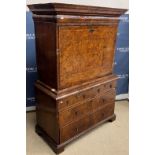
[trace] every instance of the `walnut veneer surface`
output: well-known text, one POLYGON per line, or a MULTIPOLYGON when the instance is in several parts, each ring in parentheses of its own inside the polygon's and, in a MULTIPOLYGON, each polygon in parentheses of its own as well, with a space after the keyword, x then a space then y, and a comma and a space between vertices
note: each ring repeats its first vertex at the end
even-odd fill
POLYGON ((112 74, 113 68, 114 54, 117 29, 120 15, 124 13, 127 10, 121 9, 108 8, 102 7, 87 6, 53 3, 48 3, 46 4, 40 4, 28 5, 33 14, 36 38, 36 51, 38 74, 38 79, 35 84, 37 107, 36 105, 37 115, 37 119, 36 132, 41 135, 56 153, 59 153, 63 151, 65 145, 104 122, 109 121, 114 121, 116 116, 115 116, 114 111, 115 91, 117 76, 112 74))

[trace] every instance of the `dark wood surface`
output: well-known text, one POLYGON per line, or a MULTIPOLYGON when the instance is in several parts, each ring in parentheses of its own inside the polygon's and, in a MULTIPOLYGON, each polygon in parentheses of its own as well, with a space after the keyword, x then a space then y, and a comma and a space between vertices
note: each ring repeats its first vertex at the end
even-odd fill
POLYGON ((53 88, 57 88, 57 67, 56 48, 56 27, 54 23, 36 22, 35 21, 35 25, 36 45, 37 65, 37 67, 39 79, 45 83, 53 88))
POLYGON ((59 143, 59 128, 56 107, 57 107, 56 102, 56 100, 51 97, 48 96, 48 94, 44 93, 39 89, 36 88, 36 100, 37 104, 36 109, 36 116, 37 124, 44 129, 45 132, 57 143, 59 143))
POLYGON ((70 142, 104 122, 109 121, 114 121, 116 117, 114 113, 115 101, 115 92, 117 76, 113 74, 113 66, 117 29, 120 15, 124 13, 127 10, 122 9, 88 6, 66 4, 54 3, 50 3, 46 4, 42 4, 28 5, 33 14, 36 38, 36 53, 38 73, 38 79, 35 85, 37 106, 37 119, 36 132, 44 138, 46 142, 50 145, 54 152, 59 153, 63 151, 65 146, 70 142))
POLYGON ((38 4, 28 5, 28 6, 33 13, 37 15, 74 15, 91 16, 100 16, 115 17, 119 17, 119 16, 127 11, 126 9, 111 8, 95 6, 81 5, 68 4, 60 3, 47 3, 45 4, 38 4))
POLYGON ((58 154, 64 151, 64 147, 74 140, 78 139, 81 136, 89 132, 95 128, 99 126, 108 121, 108 122, 112 122, 116 119, 116 115, 115 114, 111 116, 105 119, 104 119, 101 121, 88 128, 82 132, 71 138, 63 143, 59 144, 56 144, 54 140, 53 142, 53 139, 38 125, 37 124, 35 130, 38 135, 42 137, 53 150, 54 152, 58 154))
POLYGON ((73 137, 77 135, 87 129, 108 117, 113 115, 114 113, 114 103, 109 103, 111 104, 108 104, 103 107, 98 109, 99 110, 94 111, 94 113, 90 113, 87 115, 86 115, 80 119, 75 121, 74 122, 69 124, 65 126, 60 129, 61 132, 60 137, 60 142, 64 142, 73 137))
MULTIPOLYGON (((96 95, 95 97, 92 96, 91 98, 87 99, 86 100, 84 95, 82 98, 84 98, 83 101, 73 103, 72 101, 71 103, 74 105, 70 106, 69 105, 63 108, 59 113, 60 113, 59 116, 60 126, 63 126, 81 118, 85 115, 87 115, 94 112, 95 111, 101 108, 110 103, 114 103, 115 91, 113 90, 110 91, 100 95, 96 95)), ((66 104, 70 102, 71 101, 69 99, 66 104)))
MULTIPOLYGON (((50 137, 51 141, 54 142, 54 151, 56 152, 63 149, 64 146, 72 139, 78 135, 84 132, 88 129, 93 127, 96 124, 110 117, 114 116, 115 89, 116 85, 116 79, 114 78, 109 82, 108 80, 100 81, 96 85, 92 83, 88 84, 78 91, 76 88, 72 89, 72 93, 68 91, 62 93, 64 94, 56 95, 51 91, 39 83, 35 83, 36 89, 37 111, 37 125, 42 129, 46 136, 50 137), (61 146, 58 150, 57 146, 61 146), (56 149, 57 147, 57 151, 55 151, 56 149)), ((109 120, 113 121, 115 118, 109 120)), ((52 143, 48 144, 52 146, 52 143)))

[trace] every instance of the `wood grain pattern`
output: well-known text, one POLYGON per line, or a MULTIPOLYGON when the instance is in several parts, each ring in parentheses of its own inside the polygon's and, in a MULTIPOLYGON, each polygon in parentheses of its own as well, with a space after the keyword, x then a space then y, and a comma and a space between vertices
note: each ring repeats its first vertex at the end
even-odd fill
POLYGON ((97 111, 92 114, 88 115, 81 119, 72 123, 67 126, 64 127, 60 129, 61 131, 60 137, 60 141, 61 143, 66 141, 71 138, 79 134, 85 130, 98 123, 104 119, 109 117, 110 115, 111 117, 114 112, 114 103, 110 103, 112 104, 109 104, 97 111))
POLYGON ((110 81, 112 82, 108 82, 104 84, 100 84, 99 86, 94 86, 85 90, 80 91, 66 97, 62 98, 58 100, 58 110, 61 111, 65 109, 67 109, 71 107, 75 107, 73 106, 76 105, 80 103, 85 100, 89 100, 95 98, 97 96, 101 96, 105 94, 107 92, 115 88, 116 84, 116 81, 110 81))
MULTIPOLYGON (((36 84, 36 89, 37 111, 37 122, 38 126, 42 128, 46 134, 52 138, 55 142, 56 144, 60 144, 66 140, 68 140, 69 139, 65 137, 69 137, 73 134, 78 134, 82 132, 87 128, 94 125, 96 123, 92 123, 88 125, 85 123, 89 120, 87 118, 90 114, 93 116, 91 119, 92 120, 97 123, 101 118, 99 113, 97 116, 92 115, 92 114, 97 112, 98 111, 99 111, 108 105, 114 105, 112 106, 114 107, 109 109, 104 111, 109 111, 114 108, 115 92, 115 88, 116 84, 115 81, 109 82, 104 81, 105 84, 99 85, 89 88, 89 85, 87 85, 88 89, 85 90, 80 92, 76 92, 76 94, 68 96, 67 98, 64 96, 65 97, 60 100, 56 98, 58 97, 50 94, 51 92, 39 84, 36 84), (71 131, 70 127, 65 128, 65 126, 70 126, 67 124, 76 124, 79 120, 83 120, 84 117, 86 121, 81 121, 79 122, 85 124, 85 128, 80 128, 80 132, 76 133, 75 131, 71 131), (63 139, 61 139, 61 135, 63 127, 64 128, 66 129, 63 131, 63 139), (97 117, 95 120, 94 116, 97 117), (62 105, 64 106, 59 106, 62 105)), ((105 119, 111 115, 107 114, 109 115, 105 115, 105 119)), ((114 114, 114 110, 111 114, 112 115, 114 114)))
POLYGON ((47 142, 54 152, 59 153, 63 151, 65 146, 73 140, 91 130, 106 121, 114 121, 116 117, 114 113, 115 92, 117 76, 112 73, 113 69, 114 53, 119 16, 125 12, 125 9, 121 9, 101 7, 76 5, 55 3, 49 3, 45 4, 40 4, 28 5, 33 14, 33 18, 35 27, 36 43, 36 53, 38 73, 38 79, 35 84, 37 106, 36 107, 37 120, 36 131, 47 142))
POLYGON ((66 125, 79 119, 90 113, 92 113, 98 109, 100 109, 106 105, 110 103, 110 104, 113 103, 114 105, 115 97, 115 90, 111 90, 101 95, 97 95, 96 97, 89 99, 82 99, 84 100, 78 103, 79 104, 73 103, 77 105, 71 107, 65 110, 59 112, 59 117, 60 125, 61 127, 66 125))
POLYGON ((60 27, 59 30, 59 39, 60 61, 60 82, 59 84, 61 89, 74 85, 93 79, 99 77, 103 76, 109 73, 112 73, 112 68, 114 53, 115 41, 116 37, 117 27, 115 26, 77 26, 72 27, 60 27))

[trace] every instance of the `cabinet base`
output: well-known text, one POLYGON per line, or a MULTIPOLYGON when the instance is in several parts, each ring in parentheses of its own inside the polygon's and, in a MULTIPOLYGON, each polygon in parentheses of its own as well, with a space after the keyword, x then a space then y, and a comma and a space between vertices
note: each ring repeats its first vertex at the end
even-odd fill
POLYGON ((63 143, 58 145, 58 144, 55 143, 53 139, 49 137, 43 129, 38 125, 36 125, 35 130, 37 134, 43 138, 52 149, 56 154, 58 154, 64 151, 64 147, 69 143, 74 140, 78 138, 87 132, 88 132, 95 128, 103 123, 107 122, 107 121, 111 122, 115 121, 116 117, 116 116, 114 113, 113 115, 105 119, 98 123, 86 130, 72 138, 67 141, 63 143))

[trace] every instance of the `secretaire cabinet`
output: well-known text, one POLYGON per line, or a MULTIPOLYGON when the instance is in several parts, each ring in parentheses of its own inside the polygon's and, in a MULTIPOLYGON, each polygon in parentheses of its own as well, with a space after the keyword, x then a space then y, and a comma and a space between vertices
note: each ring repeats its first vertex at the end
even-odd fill
POLYGON ((35 26, 36 46, 36 52, 38 75, 38 79, 35 84, 37 106, 36 107, 37 123, 36 128, 36 132, 44 138, 46 142, 50 145, 55 152, 59 153, 63 151, 65 145, 80 136, 106 121, 111 121, 115 120, 114 108, 115 102, 115 90, 117 77, 113 73, 114 53, 115 49, 116 37, 119 20, 119 16, 127 10, 122 9, 88 6, 53 3, 49 3, 47 4, 40 4, 28 5, 33 14, 34 26, 35 26))

